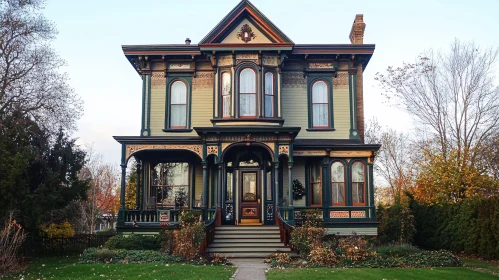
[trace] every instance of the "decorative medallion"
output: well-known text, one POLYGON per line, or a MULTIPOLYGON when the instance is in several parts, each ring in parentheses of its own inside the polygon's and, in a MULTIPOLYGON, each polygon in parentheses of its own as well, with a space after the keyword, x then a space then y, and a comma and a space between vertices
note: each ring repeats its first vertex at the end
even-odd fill
POLYGON ((248 24, 244 24, 241 28, 239 32, 237 34, 237 38, 240 39, 246 43, 247 43, 253 39, 257 38, 256 37, 256 36, 249 25, 248 24))

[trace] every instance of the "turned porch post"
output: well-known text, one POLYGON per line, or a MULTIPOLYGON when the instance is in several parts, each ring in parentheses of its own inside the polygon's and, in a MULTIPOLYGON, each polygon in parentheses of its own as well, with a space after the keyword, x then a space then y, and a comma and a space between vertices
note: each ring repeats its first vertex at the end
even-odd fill
POLYGON ((136 193, 136 209, 139 210, 141 209, 140 201, 140 193, 141 187, 140 189, 141 183, 141 162, 139 161, 137 161, 137 176, 136 193))
POLYGON ((209 194, 208 187, 208 166, 206 162, 202 162, 203 170, 203 203, 202 210, 203 220, 205 220, 207 219, 207 215, 208 197, 208 192, 209 194))
POLYGON ((121 165, 120 165, 122 169, 121 181, 120 200, 120 207, 118 213, 118 226, 124 226, 125 224, 125 200, 126 178, 126 166, 127 168, 126 159, 126 145, 122 143, 122 152, 121 165))

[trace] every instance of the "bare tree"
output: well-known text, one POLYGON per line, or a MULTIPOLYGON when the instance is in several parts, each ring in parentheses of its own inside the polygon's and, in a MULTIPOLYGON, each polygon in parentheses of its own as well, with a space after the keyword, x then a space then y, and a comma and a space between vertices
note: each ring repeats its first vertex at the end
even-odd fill
POLYGON ((94 233, 97 220, 106 216, 106 218, 111 224, 115 222, 115 217, 119 207, 119 173, 115 165, 106 163, 103 162, 101 155, 94 153, 92 149, 89 149, 86 170, 80 174, 83 176, 89 176, 91 183, 87 201, 81 201, 80 204, 83 209, 82 218, 86 223, 87 232, 94 233))
POLYGON ((374 172, 388 185, 388 189, 378 182, 378 201, 388 201, 393 202, 396 197, 401 195, 403 190, 408 190, 413 182, 413 166, 411 157, 411 153, 412 142, 407 134, 400 133, 393 129, 381 127, 375 118, 370 120, 366 124, 366 133, 365 135, 366 143, 374 143, 381 144, 381 149, 377 152, 374 164, 374 172))
POLYGON ((427 133, 430 138, 425 140, 432 140, 446 159, 451 149, 456 147, 460 161, 472 163, 476 160, 478 143, 482 142, 498 131, 499 127, 499 88, 493 84, 493 77, 499 52, 498 48, 483 49, 473 43, 466 43, 455 40, 447 53, 438 52, 430 50, 420 56, 415 63, 405 63, 400 67, 388 67, 386 74, 377 73, 375 79, 379 81, 386 97, 413 116, 427 133))
POLYGON ((44 4, 44 0, 0 0, 0 121, 7 115, 18 112, 33 119, 41 126, 53 132, 61 126, 70 130, 75 128, 75 123, 82 113, 82 102, 68 84, 68 77, 66 73, 60 73, 59 69, 66 64, 50 46, 50 42, 54 39, 57 32, 53 25, 41 13, 44 4))

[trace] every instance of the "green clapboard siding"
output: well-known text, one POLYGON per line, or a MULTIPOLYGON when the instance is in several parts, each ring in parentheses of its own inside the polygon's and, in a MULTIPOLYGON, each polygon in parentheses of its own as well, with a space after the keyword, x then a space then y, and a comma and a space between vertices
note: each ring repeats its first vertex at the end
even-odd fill
POLYGON ((348 139, 349 137, 350 124, 349 101, 349 94, 348 87, 344 86, 333 88, 334 121, 334 125, 335 131, 316 131, 310 132, 305 130, 308 128, 308 109, 307 90, 304 88, 293 88, 283 87, 281 91, 282 93, 282 109, 283 117, 285 120, 285 126, 297 126, 302 128, 302 129, 296 138, 311 138, 322 139, 326 138, 343 139, 348 139))
MULTIPOLYGON (((295 157, 294 160, 293 166, 292 175, 293 180, 297 179, 301 182, 304 187, 305 185, 305 158, 299 158, 295 157)), ((302 199, 298 200, 294 200, 294 206, 306 206, 306 197, 305 195, 302 199)))
MULTIPOLYGON (((174 136, 197 135, 195 131, 184 133, 169 132, 167 133, 163 132, 165 119, 166 85, 161 85, 159 86, 153 86, 151 92, 151 121, 150 126, 151 132, 151 136, 174 136)), ((212 126, 210 119, 212 118, 213 106, 213 92, 211 88, 203 88, 199 89, 194 89, 192 93, 191 123, 191 127, 201 127, 212 126)))

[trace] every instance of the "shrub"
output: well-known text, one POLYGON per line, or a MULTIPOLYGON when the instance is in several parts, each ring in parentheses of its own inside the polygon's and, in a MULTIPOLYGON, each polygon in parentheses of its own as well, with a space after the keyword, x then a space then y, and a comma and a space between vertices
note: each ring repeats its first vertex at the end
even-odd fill
POLYGON ((323 226, 323 216, 322 218, 323 213, 322 210, 318 209, 307 209, 302 211, 301 215, 303 220, 303 226, 310 227, 315 227, 322 228, 323 226))
POLYGON ((304 258, 309 254, 312 249, 316 248, 321 247, 326 232, 323 228, 313 227, 309 227, 305 226, 297 227, 292 231, 290 241, 291 245, 299 251, 300 255, 304 258))
POLYGON ((67 238, 72 237, 75 235, 75 231, 73 226, 67 221, 67 220, 59 224, 53 223, 51 223, 47 225, 42 225, 40 226, 40 230, 47 236, 52 238, 53 237, 63 237, 67 238))
POLYGON ((450 252, 443 250, 438 251, 424 251, 405 256, 400 258, 400 262, 409 267, 451 267, 462 266, 462 264, 458 258, 450 252))
POLYGON ((289 254, 288 253, 280 252, 274 252, 276 253, 272 253, 269 257, 271 267, 285 267, 290 265, 291 263, 291 258, 289 254))
POLYGON ((19 262, 18 253, 25 239, 25 235, 22 228, 13 218, 11 214, 5 222, 4 228, 0 232, 0 277, 8 273, 16 271, 19 267, 19 262))
POLYGON ((162 230, 159 235, 159 237, 161 240, 161 247, 160 251, 166 253, 173 253, 174 243, 174 234, 173 230, 162 230))
POLYGON ((400 257, 407 256, 412 254, 421 252, 421 250, 416 247, 413 246, 408 244, 405 244, 401 245, 392 245, 380 247, 376 248, 376 254, 382 257, 400 257))
POLYGON ((349 261, 356 262, 365 260, 368 257, 373 255, 374 253, 369 250, 368 242, 365 237, 359 236, 354 233, 350 236, 339 238, 338 244, 337 253, 343 258, 349 261))
POLYGON ((128 250, 120 249, 112 250, 104 248, 89 248, 84 251, 79 260, 79 263, 83 264, 104 263, 163 263, 182 262, 186 260, 180 256, 176 256, 150 250, 128 250))
POLYGON ((335 266, 338 260, 337 257, 331 249, 322 247, 318 247, 310 251, 309 258, 309 260, 310 264, 318 266, 335 266))
POLYGON ((389 207, 379 206, 377 210, 377 220, 380 222, 378 230, 378 242, 381 244, 386 244, 397 243, 401 244, 406 243, 412 243, 413 241, 416 229, 415 230, 414 216, 409 206, 407 197, 398 195, 395 200, 395 204, 389 207))
POLYGON ((185 224, 186 225, 191 225, 195 224, 201 220, 201 215, 202 215, 201 211, 197 210, 184 210, 183 212, 182 210, 180 217, 181 223, 185 224))
POLYGON ((159 236, 150 236, 132 234, 128 236, 117 235, 110 238, 104 245, 105 248, 110 249, 114 249, 137 250, 159 250, 161 247, 161 240, 159 236))
POLYGON ((200 246, 203 241, 205 237, 204 227, 204 223, 199 222, 192 224, 188 224, 183 220, 181 229, 174 232, 174 245, 173 254, 177 254, 183 256, 188 260, 192 260, 196 257, 200 255, 200 246))
POLYGON ((225 257, 217 253, 213 253, 215 254, 208 254, 205 258, 208 263, 210 263, 214 265, 231 265, 230 261, 225 257))

